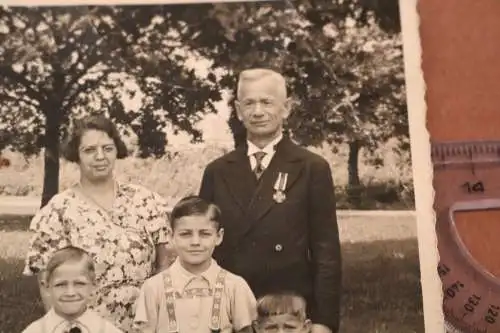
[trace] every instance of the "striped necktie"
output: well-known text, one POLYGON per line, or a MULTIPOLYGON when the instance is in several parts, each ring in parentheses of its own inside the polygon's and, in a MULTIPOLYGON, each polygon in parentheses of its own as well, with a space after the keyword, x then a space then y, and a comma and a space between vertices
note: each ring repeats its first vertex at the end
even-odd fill
POLYGON ((260 179, 264 171, 264 168, 262 164, 262 161, 266 154, 265 152, 260 151, 253 154, 256 160, 256 165, 254 169, 254 173, 257 179, 260 179))

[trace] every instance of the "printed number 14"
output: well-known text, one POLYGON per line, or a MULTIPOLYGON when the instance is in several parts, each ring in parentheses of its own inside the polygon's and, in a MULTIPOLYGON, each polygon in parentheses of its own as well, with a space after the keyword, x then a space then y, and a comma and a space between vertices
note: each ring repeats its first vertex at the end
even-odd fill
POLYGON ((462 187, 464 187, 467 191, 469 193, 481 193, 485 191, 483 182, 481 181, 475 183, 467 182, 462 185, 462 187))

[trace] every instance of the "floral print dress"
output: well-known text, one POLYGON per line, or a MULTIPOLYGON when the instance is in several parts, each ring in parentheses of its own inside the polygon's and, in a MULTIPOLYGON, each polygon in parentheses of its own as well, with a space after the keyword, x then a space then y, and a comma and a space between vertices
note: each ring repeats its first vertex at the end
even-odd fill
POLYGON ((96 266, 97 291, 90 307, 100 315, 114 323, 126 333, 131 333, 134 313, 134 304, 144 281, 154 273, 156 254, 156 244, 167 243, 168 225, 168 210, 165 201, 157 194, 137 185, 118 183, 112 212, 107 212, 85 199, 72 188, 58 194, 33 217, 29 230, 34 232, 29 247, 24 274, 33 275, 44 269, 50 257, 55 250, 71 245, 84 249, 93 256, 96 266))

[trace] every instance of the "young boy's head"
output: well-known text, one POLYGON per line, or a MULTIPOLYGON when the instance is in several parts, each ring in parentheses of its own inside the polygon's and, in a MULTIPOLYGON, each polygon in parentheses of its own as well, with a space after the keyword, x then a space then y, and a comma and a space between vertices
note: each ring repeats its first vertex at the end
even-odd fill
POLYGON ((170 218, 172 233, 172 242, 181 264, 188 270, 194 273, 200 273, 207 269, 210 265, 213 252, 216 246, 220 245, 223 238, 223 229, 220 220, 221 213, 219 208, 215 205, 206 201, 199 197, 195 196, 190 196, 182 199, 176 204, 171 213, 170 218))
POLYGON ((304 298, 293 293, 279 293, 266 295, 258 299, 257 304, 257 320, 255 324, 255 328, 258 333, 284 332, 295 333, 309 333, 311 328, 311 323, 306 314, 306 302, 304 298))
POLYGON ((50 297, 52 305, 56 313, 69 320, 79 317, 85 311, 90 300, 95 287, 95 270, 94 263, 89 254, 82 249, 70 246, 59 250, 54 253, 50 259, 46 267, 44 284, 50 297))

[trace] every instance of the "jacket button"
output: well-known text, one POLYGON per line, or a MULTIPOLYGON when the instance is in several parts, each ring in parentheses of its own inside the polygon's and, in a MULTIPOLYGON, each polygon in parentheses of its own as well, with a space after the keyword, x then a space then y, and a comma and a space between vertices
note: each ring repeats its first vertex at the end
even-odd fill
POLYGON ((277 252, 281 252, 283 250, 283 246, 281 244, 277 244, 275 245, 275 249, 277 252))

